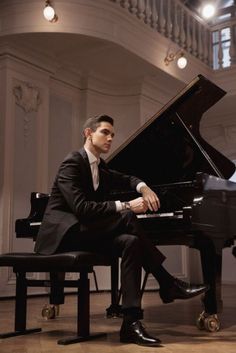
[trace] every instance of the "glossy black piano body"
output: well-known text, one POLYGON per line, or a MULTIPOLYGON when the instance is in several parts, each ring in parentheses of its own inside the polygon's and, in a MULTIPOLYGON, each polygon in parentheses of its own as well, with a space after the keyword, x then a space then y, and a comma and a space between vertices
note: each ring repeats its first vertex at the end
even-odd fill
MULTIPOLYGON (((118 170, 128 174, 135 175, 146 181, 159 195, 161 202, 160 214, 173 213, 174 219, 181 210, 186 221, 191 218, 191 224, 214 237, 214 231, 203 226, 210 210, 206 210, 207 198, 215 194, 218 201, 222 200, 222 206, 225 210, 221 217, 221 221, 212 218, 211 222, 219 221, 220 224, 214 226, 216 236, 220 232, 224 242, 234 238, 236 233, 234 220, 229 228, 228 217, 232 218, 236 201, 235 196, 236 184, 227 180, 235 173, 235 165, 211 146, 200 135, 200 121, 203 114, 227 93, 205 78, 199 75, 156 114, 150 119, 126 141, 109 157, 108 162, 110 168, 118 170)), ((135 196, 125 192, 113 192, 113 198, 117 198, 118 194, 123 200, 135 196)), ((221 212, 216 209, 216 204, 211 203, 211 210, 214 206, 214 212, 221 212)))
POLYGON ((17 219, 15 223, 15 229, 16 237, 19 238, 31 238, 35 241, 37 236, 46 207, 48 202, 49 196, 49 194, 42 193, 36 192, 32 192, 31 194, 30 201, 31 209, 28 217, 24 219, 17 219))
MULTIPOLYGON (((227 93, 204 77, 199 75, 156 114, 149 120, 109 157, 108 162, 110 168, 132 175, 138 176, 156 191, 160 198, 161 207, 157 215, 138 216, 145 230, 157 245, 180 244, 198 248, 204 248, 204 243, 210 242, 209 247, 213 246, 214 252, 209 261, 206 261, 205 248, 201 253, 203 274, 205 282, 210 283, 212 287, 216 286, 216 294, 210 290, 204 303, 206 312, 218 312, 222 304, 221 299, 221 285, 222 251, 224 247, 232 245, 236 236, 236 220, 235 216, 236 202, 236 183, 227 180, 235 173, 235 164, 211 146, 203 139, 200 133, 200 121, 203 114, 227 93), (209 267, 214 268, 214 271, 209 271, 209 267), (218 297, 218 305, 215 297, 218 297)), ((130 193, 114 191, 112 198, 126 200, 133 197, 130 193)))
MULTIPOLYGON (((225 95, 224 91, 205 78, 199 75, 134 134, 109 157, 108 162, 110 168, 129 174, 138 176, 156 191, 160 198, 161 208, 157 215, 139 215, 140 221, 148 234, 156 244, 167 245, 172 244, 189 246, 198 248, 198 239, 207 238, 213 244, 215 255, 210 265, 215 271, 208 272, 206 268, 209 264, 202 259, 203 272, 205 281, 213 286, 217 283, 218 294, 220 298, 222 253, 223 247, 233 245, 236 234, 236 219, 234 215, 236 204, 236 184, 227 180, 235 171, 235 165, 206 142, 200 135, 199 126, 202 115, 214 104, 225 95)), ((32 193, 31 198, 31 211, 28 219, 16 220, 16 237, 36 237, 41 219, 47 203, 48 194, 32 193)), ((136 196, 133 192, 126 190, 113 190, 111 198, 123 200, 129 200, 136 196)), ((209 306, 208 303, 216 303, 215 293, 211 293, 205 305, 205 310, 210 313, 219 311, 219 305, 215 304, 209 306)))
MULTIPOLYGON (((195 180, 191 181, 178 182, 169 184, 152 185, 152 189, 158 194, 161 203, 161 207, 158 213, 148 213, 137 216, 148 234, 158 245, 186 245, 194 247, 194 242, 195 236, 208 236, 214 243, 216 254, 222 255, 222 248, 233 245, 236 234, 236 220, 235 216, 236 202, 236 183, 211 175, 204 173, 196 173, 195 180)), ((120 192, 116 191, 112 195, 113 200, 119 198, 123 200, 131 199, 139 196, 139 194, 134 192, 120 192)))

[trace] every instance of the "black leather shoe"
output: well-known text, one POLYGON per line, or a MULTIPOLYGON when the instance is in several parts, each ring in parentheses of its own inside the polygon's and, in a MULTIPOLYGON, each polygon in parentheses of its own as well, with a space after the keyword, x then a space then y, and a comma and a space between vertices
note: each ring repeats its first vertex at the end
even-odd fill
POLYGON ((176 278, 170 287, 164 289, 160 288, 160 292, 159 293, 163 303, 168 303, 172 302, 176 299, 188 299, 194 297, 203 293, 207 291, 210 288, 206 285, 201 284, 199 285, 194 285, 180 280, 176 278))
POLYGON ((139 320, 136 321, 130 324, 129 324, 123 321, 120 332, 120 342, 125 343, 134 343, 142 346, 155 347, 161 347, 161 341, 158 339, 150 336, 146 331, 142 324, 139 320))

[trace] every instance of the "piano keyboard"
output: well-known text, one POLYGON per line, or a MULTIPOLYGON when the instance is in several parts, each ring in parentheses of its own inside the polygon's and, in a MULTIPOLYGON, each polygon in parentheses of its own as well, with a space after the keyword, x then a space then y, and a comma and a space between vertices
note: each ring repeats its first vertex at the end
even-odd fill
MULTIPOLYGON (((152 213, 142 214, 138 214, 137 217, 138 219, 149 218, 181 218, 179 219, 183 218, 183 213, 182 211, 178 211, 176 212, 158 213, 152 213)), ((30 226, 40 226, 41 224, 41 222, 30 222, 30 226)))
POLYGON ((178 218, 179 219, 183 218, 183 211, 178 211, 176 212, 159 213, 155 213, 139 214, 137 216, 138 219, 149 218, 178 218))

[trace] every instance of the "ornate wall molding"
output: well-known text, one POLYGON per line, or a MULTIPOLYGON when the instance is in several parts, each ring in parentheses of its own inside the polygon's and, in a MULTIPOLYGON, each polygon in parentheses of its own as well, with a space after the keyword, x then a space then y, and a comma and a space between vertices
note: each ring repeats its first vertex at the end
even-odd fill
POLYGON ((40 92, 39 88, 27 82, 21 82, 13 88, 13 92, 16 99, 16 104, 20 106, 25 112, 25 113, 29 113, 33 111, 38 111, 38 108, 41 102, 40 93, 40 92))
POLYGON ((29 133, 30 115, 29 113, 38 111, 38 108, 41 103, 40 91, 39 88, 27 82, 20 82, 15 86, 13 88, 13 93, 15 97, 15 101, 17 105, 21 107, 25 113, 24 118, 24 139, 25 145, 27 142, 29 133))

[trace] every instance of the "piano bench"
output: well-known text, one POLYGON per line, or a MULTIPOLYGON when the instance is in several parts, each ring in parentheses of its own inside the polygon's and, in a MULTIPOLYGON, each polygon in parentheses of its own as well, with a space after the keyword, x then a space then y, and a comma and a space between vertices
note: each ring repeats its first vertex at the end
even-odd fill
POLYGON ((104 333, 90 334, 90 320, 89 297, 90 292, 88 274, 93 272, 93 266, 107 266, 116 265, 118 260, 109 257, 102 254, 82 251, 75 251, 49 255, 41 255, 33 253, 8 253, 0 255, 0 267, 12 267, 16 277, 15 312, 15 331, 0 334, 0 338, 4 338, 32 333, 41 331, 41 328, 26 329, 27 298, 27 287, 42 287, 51 285, 52 280, 32 279, 27 278, 27 273, 38 272, 72 272, 80 274, 78 280, 65 280, 60 283, 66 287, 73 287, 77 288, 77 332, 75 336, 61 339, 56 343, 64 345, 93 339, 105 335, 104 333))

